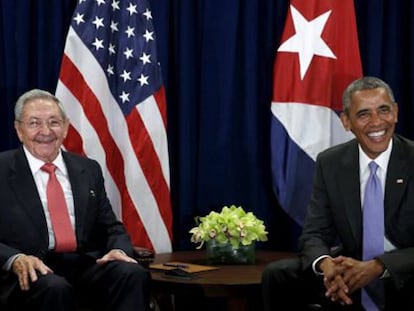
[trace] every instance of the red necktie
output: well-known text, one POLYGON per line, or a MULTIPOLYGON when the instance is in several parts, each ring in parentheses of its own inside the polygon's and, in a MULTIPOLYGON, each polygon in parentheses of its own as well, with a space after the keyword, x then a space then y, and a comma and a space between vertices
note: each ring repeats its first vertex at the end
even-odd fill
POLYGON ((55 175, 56 166, 51 163, 46 163, 40 168, 45 172, 49 173, 49 177, 46 190, 47 198, 47 204, 50 216, 55 237, 55 252, 72 252, 76 250, 76 237, 70 221, 68 210, 62 187, 55 175))

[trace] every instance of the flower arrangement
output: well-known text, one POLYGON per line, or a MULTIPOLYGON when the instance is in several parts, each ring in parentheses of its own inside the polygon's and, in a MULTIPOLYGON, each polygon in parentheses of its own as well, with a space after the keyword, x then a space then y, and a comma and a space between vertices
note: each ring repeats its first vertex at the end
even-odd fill
POLYGON ((267 232, 263 221, 259 220, 252 212, 245 212, 241 206, 237 207, 234 205, 229 206, 231 207, 224 206, 220 213, 213 211, 204 217, 196 217, 195 219, 197 226, 193 228, 188 232, 192 234, 191 242, 200 244, 197 248, 201 248, 206 241, 213 240, 218 243, 225 243, 230 242, 232 246, 236 249, 241 245, 249 245, 256 241, 267 241, 267 232))

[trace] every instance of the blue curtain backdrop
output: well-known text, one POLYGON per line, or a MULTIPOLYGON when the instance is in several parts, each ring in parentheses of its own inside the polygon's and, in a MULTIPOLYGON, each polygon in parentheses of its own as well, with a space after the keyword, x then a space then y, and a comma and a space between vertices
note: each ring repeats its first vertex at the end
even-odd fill
MULTIPOLYGON (((271 189, 269 129, 273 61, 283 27, 288 6, 288 0, 243 1, 239 0, 152 0, 151 3, 168 102, 168 129, 171 165, 171 188, 174 217, 174 249, 188 249, 196 247, 190 244, 188 231, 194 224, 194 217, 233 203, 252 211, 265 222, 270 234, 270 240, 259 247, 286 250, 294 249, 299 228, 282 212, 271 189)), ((66 33, 76 1, 72 0, 51 1, 47 0, 1 0, 0 5, 0 87, 2 99, 0 106, 0 151, 19 146, 13 127, 13 108, 15 100, 22 92, 35 87, 55 91, 66 33)), ((399 0, 355 0, 358 30, 364 74, 378 76, 389 82, 394 90, 400 109, 398 132, 414 140, 413 58, 414 30, 414 2, 399 0)))

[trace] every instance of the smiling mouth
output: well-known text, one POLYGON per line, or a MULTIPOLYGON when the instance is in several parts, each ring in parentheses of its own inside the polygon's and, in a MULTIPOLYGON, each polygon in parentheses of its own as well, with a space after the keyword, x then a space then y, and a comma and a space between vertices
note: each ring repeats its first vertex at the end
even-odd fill
POLYGON ((43 144, 49 144, 55 141, 55 137, 38 137, 36 141, 38 142, 36 143, 43 144))
POLYGON ((372 140, 377 141, 381 140, 385 135, 388 132, 385 130, 380 130, 382 131, 371 132, 367 134, 368 138, 372 140))
POLYGON ((368 137, 373 139, 377 139, 383 137, 385 135, 386 131, 387 130, 380 130, 382 131, 371 132, 367 134, 368 137))

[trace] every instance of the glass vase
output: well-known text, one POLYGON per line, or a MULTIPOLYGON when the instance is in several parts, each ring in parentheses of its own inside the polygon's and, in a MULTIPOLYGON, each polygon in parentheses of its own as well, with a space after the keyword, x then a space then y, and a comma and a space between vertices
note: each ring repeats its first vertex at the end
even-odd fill
POLYGON ((208 264, 216 265, 217 264, 255 264, 255 244, 254 242, 249 245, 242 245, 240 244, 238 248, 234 248, 230 242, 224 243, 219 243, 215 240, 210 240, 206 242, 206 250, 207 260, 208 264))

